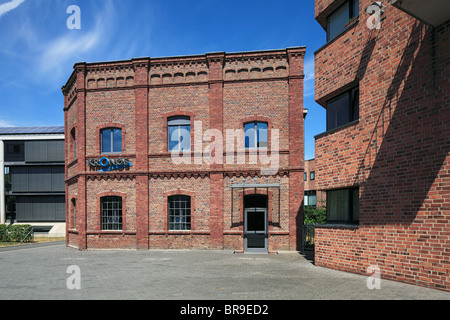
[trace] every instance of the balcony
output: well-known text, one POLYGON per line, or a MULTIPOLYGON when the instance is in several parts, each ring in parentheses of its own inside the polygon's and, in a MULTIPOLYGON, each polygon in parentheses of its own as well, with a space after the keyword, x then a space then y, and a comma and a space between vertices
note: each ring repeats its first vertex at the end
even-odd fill
POLYGON ((450 1, 434 0, 391 0, 392 5, 421 21, 431 26, 436 27, 440 25, 450 19, 450 1))

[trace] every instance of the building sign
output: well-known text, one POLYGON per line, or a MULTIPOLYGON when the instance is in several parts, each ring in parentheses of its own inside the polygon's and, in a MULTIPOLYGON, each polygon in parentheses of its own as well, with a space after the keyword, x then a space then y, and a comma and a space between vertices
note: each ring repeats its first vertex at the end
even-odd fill
POLYGON ((109 159, 105 157, 103 157, 99 159, 89 159, 88 161, 88 165, 92 168, 101 168, 97 171, 102 172, 104 172, 118 170, 124 168, 128 168, 132 166, 132 163, 127 159, 120 158, 114 159, 109 159))

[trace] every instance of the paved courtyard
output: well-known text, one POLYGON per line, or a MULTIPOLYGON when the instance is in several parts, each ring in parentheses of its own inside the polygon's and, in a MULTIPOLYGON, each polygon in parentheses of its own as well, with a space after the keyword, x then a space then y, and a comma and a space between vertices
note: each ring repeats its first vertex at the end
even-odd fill
POLYGON ((253 300, 360 299, 450 299, 450 293, 385 280, 381 280, 381 289, 368 290, 367 285, 367 277, 328 269, 315 266, 301 255, 294 252, 286 252, 270 255, 248 254, 235 254, 230 251, 190 251, 182 250, 118 251, 80 251, 67 247, 62 242, 49 244, 18 247, 0 248, 0 299, 113 299, 204 300, 253 300), (71 285, 80 284, 80 289, 68 289, 71 285))

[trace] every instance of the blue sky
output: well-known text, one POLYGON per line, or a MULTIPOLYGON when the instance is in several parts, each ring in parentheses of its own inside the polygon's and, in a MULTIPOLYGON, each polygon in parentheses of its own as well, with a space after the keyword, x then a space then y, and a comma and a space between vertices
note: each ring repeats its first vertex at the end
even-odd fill
POLYGON ((325 43, 325 32, 314 19, 314 0, 112 0, 0 0, 0 126, 41 126, 64 125, 62 87, 70 76, 75 62, 84 61, 88 62, 129 59, 137 57, 154 57, 199 54, 218 51, 232 52, 277 49, 298 46, 306 46, 305 70, 304 107, 310 109, 305 124, 305 159, 314 158, 314 136, 325 131, 325 110, 314 102, 314 52, 325 43), (66 10, 72 4, 81 8, 81 30, 68 30, 66 23, 70 15, 66 10))

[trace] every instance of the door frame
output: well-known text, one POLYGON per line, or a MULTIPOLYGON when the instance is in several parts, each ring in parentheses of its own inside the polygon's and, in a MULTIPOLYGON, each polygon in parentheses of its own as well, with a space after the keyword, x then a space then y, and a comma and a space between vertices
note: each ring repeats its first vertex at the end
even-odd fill
POLYGON ((245 208, 244 211, 244 252, 247 253, 268 253, 268 209, 264 207, 258 207, 254 208, 245 208), (260 234, 264 234, 264 247, 260 248, 248 248, 247 227, 247 223, 248 221, 247 216, 248 212, 254 212, 257 211, 263 211, 264 213, 264 231, 260 234))

